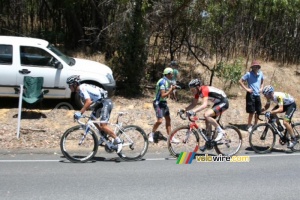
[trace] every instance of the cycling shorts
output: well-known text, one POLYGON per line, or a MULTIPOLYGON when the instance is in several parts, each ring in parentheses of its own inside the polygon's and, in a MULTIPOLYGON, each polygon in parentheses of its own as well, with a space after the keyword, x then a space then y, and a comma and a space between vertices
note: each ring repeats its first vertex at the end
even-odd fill
MULTIPOLYGON (((285 120, 290 122, 293 116, 294 112, 295 112, 297 107, 295 102, 292 103, 288 105, 284 105, 283 108, 283 112, 285 112, 284 120, 285 118, 285 120)), ((279 105, 277 105, 271 110, 275 110, 279 108, 279 105)))
POLYGON ((113 108, 113 104, 111 100, 112 99, 102 99, 101 101, 97 102, 96 103, 95 107, 91 115, 94 118, 92 119, 96 119, 100 117, 100 123, 108 123, 109 121, 111 112, 113 108))
POLYGON ((169 108, 166 101, 156 102, 158 101, 153 101, 153 106, 156 113, 156 117, 158 118, 162 118, 168 116, 170 116, 169 108))
POLYGON ((227 98, 224 98, 222 101, 217 103, 212 106, 212 110, 215 112, 216 116, 223 112, 229 108, 229 103, 227 98))

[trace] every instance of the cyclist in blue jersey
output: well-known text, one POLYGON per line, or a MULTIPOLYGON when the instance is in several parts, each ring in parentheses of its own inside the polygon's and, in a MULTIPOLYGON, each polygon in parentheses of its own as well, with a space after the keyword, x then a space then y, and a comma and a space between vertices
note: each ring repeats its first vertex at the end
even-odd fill
MULTIPOLYGON (((154 137, 153 139, 154 134, 160 125, 162 124, 163 118, 165 118, 166 128, 167 134, 169 135, 171 131, 171 121, 169 109, 167 104, 167 100, 168 96, 172 93, 176 86, 172 85, 173 69, 168 67, 164 69, 163 76, 157 83, 156 86, 155 97, 153 101, 153 106, 156 113, 157 120, 155 124, 153 126, 151 134, 150 132, 148 138, 149 142, 154 142, 154 137)), ((179 142, 177 139, 173 137, 172 142, 179 142)))
MULTIPOLYGON (((79 92, 80 97, 85 101, 84 105, 79 112, 74 113, 74 119, 79 119, 84 112, 89 109, 91 104, 96 103, 93 111, 91 115, 92 119, 96 119, 100 117, 100 124, 94 124, 98 129, 103 131, 109 135, 114 139, 114 143, 117 144, 117 153, 120 153, 122 149, 122 143, 120 139, 111 129, 108 124, 110 118, 110 114, 113 108, 113 103, 111 99, 107 98, 107 91, 94 85, 84 83, 80 85, 80 77, 77 75, 73 75, 68 78, 66 82, 69 86, 70 90, 73 92, 79 92)), ((103 141, 99 141, 99 145, 101 145, 103 141)))

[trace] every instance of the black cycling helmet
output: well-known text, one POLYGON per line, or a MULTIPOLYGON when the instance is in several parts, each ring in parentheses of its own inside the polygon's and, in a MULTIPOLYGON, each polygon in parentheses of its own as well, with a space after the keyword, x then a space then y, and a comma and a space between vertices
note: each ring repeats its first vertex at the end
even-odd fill
POLYGON ((199 86, 203 85, 202 84, 200 80, 198 79, 195 79, 191 80, 189 84, 189 88, 193 88, 199 86))
POLYGON ((80 76, 78 75, 73 75, 68 78, 67 79, 66 83, 69 85, 73 85, 75 83, 79 84, 80 82, 80 76))

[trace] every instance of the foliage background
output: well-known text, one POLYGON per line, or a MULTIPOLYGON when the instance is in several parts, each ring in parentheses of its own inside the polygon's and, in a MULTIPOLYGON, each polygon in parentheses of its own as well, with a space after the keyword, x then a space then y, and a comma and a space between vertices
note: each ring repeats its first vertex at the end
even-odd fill
MULTIPOLYGON (((299 64, 300 58, 300 39, 299 35, 300 11, 300 0, 217 0, 213 1, 205 0, 51 0, 0 0, 0 35, 13 35, 43 38, 57 45, 66 52, 76 52, 81 51, 88 55, 104 55, 106 64, 112 67, 121 95, 125 90, 128 96, 141 95, 144 84, 153 84, 161 76, 161 72, 171 60, 178 60, 182 66, 190 65, 190 69, 200 68, 207 71, 208 84, 214 84, 215 77, 224 81, 224 89, 230 88, 236 84, 236 80, 247 68, 252 60, 275 61, 286 65, 299 64)), ((187 75, 186 80, 202 75, 192 72, 187 75)))

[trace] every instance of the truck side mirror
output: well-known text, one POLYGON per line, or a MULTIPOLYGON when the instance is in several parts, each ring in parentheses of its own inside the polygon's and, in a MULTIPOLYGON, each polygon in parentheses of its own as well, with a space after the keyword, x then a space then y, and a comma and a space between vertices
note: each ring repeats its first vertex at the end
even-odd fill
POLYGON ((55 68, 59 69, 63 69, 63 66, 58 60, 55 64, 55 68))

